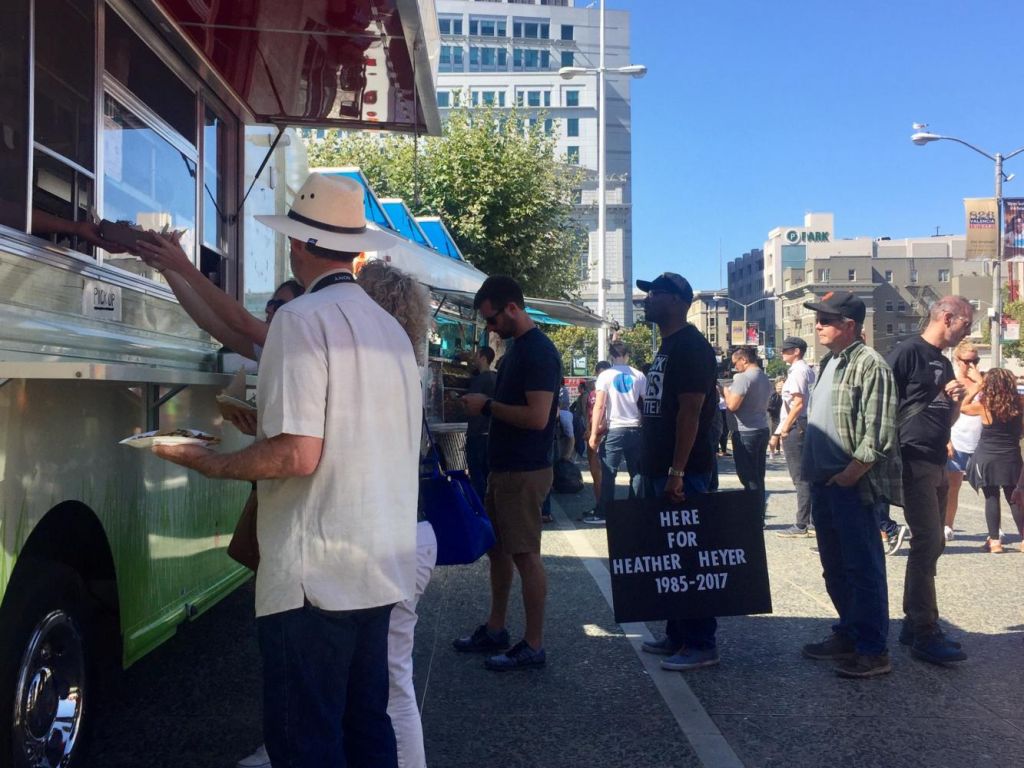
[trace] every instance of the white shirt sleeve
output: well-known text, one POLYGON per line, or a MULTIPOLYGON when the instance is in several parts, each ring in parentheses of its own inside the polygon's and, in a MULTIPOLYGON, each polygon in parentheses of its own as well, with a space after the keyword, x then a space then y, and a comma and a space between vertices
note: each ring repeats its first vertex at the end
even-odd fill
POLYGON ((299 315, 281 309, 276 315, 270 328, 262 358, 258 384, 259 434, 268 438, 283 434, 288 434, 324 438, 325 429, 328 377, 324 336, 299 315))

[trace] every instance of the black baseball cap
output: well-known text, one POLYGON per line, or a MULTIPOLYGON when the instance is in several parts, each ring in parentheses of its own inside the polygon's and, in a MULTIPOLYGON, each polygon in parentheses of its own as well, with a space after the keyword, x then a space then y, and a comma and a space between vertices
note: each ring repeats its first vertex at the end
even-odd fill
POLYGON ((802 352, 806 352, 807 344, 803 338, 792 336, 784 338, 781 348, 784 351, 790 349, 798 349, 802 352))
POLYGON ((693 289, 687 280, 677 273, 664 272, 652 281, 636 280, 636 287, 647 294, 653 289, 674 293, 679 296, 688 304, 692 304, 693 296, 693 289))
POLYGON ((831 291, 822 296, 820 302, 805 302, 803 306, 816 312, 841 316, 845 318, 852 319, 856 322, 863 323, 866 315, 866 307, 863 301, 854 294, 846 291, 831 291))

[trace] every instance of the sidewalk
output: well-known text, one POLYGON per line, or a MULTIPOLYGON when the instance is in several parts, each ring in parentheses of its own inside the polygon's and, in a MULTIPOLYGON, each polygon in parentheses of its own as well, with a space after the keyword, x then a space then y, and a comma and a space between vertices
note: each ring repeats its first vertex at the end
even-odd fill
MULTIPOLYGON (((556 496, 556 523, 545 527, 543 550, 549 577, 546 669, 501 674, 483 670, 481 657, 454 653, 449 641, 483 621, 488 599, 486 564, 438 570, 421 604, 415 660, 430 765, 446 768, 477 766, 757 766, 999 766, 1018 763, 1024 753, 1024 559, 1015 542, 1002 557, 980 552, 984 528, 980 501, 968 487, 962 493, 956 528, 965 529, 948 547, 939 565, 939 604, 949 632, 961 638, 970 660, 948 670, 914 660, 897 641, 906 550, 888 559, 893 674, 866 682, 838 679, 829 664, 801 659, 799 646, 827 635, 834 615, 822 583, 814 539, 783 540, 774 534, 794 521, 795 495, 781 459, 769 461, 769 515, 766 539, 774 607, 772 616, 722 618, 719 635, 722 665, 689 673, 668 673, 657 668, 657 659, 636 652, 643 626, 618 627, 598 583, 607 579, 605 531, 575 521, 593 503, 590 487, 575 496, 556 496)), ((515 641, 523 630, 516 582, 509 626, 515 641)), ((738 486, 730 458, 720 459, 723 488, 738 486)))

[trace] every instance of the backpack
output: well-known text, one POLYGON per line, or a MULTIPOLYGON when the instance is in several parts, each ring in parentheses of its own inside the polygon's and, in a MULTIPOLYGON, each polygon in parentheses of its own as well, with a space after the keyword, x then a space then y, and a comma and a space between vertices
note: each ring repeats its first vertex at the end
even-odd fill
POLYGON ((553 470, 553 481, 552 490, 556 493, 561 493, 566 494, 577 493, 583 489, 584 485, 581 471, 572 461, 564 459, 559 459, 554 463, 553 470))

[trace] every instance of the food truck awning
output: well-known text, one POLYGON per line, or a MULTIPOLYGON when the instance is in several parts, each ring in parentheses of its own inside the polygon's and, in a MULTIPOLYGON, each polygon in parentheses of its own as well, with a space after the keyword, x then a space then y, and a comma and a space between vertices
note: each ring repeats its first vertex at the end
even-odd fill
POLYGON ((355 127, 440 133, 441 126, 433 82, 439 52, 439 35, 433 0, 255 0, 210 3, 191 0, 149 0, 140 4, 177 48, 215 75, 215 80, 242 104, 256 123, 319 127, 355 127))
MULTIPOLYGON (((599 328, 603 324, 600 317, 587 308, 565 300, 545 299, 526 297, 527 311, 538 322, 553 325, 572 325, 583 327, 599 328)), ((446 303, 472 309, 475 293, 428 286, 434 294, 445 299, 446 303)))

